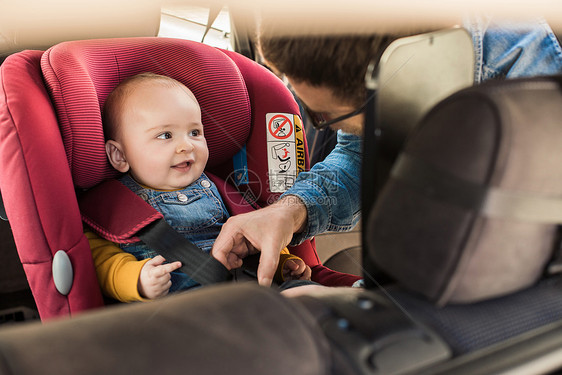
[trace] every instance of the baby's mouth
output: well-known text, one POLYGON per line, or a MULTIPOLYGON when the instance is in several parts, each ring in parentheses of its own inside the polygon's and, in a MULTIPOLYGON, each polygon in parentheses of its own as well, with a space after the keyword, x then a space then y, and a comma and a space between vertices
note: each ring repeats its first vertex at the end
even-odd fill
POLYGON ((191 162, 187 161, 172 166, 172 168, 182 171, 185 171, 189 169, 191 165, 191 162))

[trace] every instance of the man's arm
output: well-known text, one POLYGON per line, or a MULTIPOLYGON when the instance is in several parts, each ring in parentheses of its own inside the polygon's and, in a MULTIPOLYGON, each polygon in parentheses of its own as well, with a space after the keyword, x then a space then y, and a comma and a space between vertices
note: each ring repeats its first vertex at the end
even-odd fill
POLYGON ((318 163, 309 171, 300 173, 295 184, 282 196, 291 195, 298 197, 306 206, 307 214, 307 225, 292 238, 291 245, 297 245, 318 234, 328 231, 347 231, 352 229, 359 220, 360 212, 360 173, 362 146, 362 141, 361 137, 338 131, 337 137, 338 142, 335 148, 322 162, 318 163))
POLYGON ((258 280, 263 285, 270 284, 278 264, 280 251, 290 243, 297 244, 310 237, 328 230, 337 231, 350 230, 358 220, 360 204, 359 197, 360 164, 361 152, 361 139, 356 136, 338 133, 338 147, 322 162, 317 164, 308 172, 301 173, 294 186, 285 193, 279 201, 265 208, 252 212, 232 217, 225 223, 213 247, 212 255, 229 269, 241 267, 242 259, 248 255, 261 251, 258 280))

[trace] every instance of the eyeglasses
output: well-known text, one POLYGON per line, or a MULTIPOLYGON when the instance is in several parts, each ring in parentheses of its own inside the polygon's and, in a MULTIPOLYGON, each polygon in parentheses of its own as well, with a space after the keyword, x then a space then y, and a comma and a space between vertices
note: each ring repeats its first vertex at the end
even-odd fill
POLYGON ((299 101, 312 122, 313 127, 318 130, 321 131, 327 128, 327 127, 336 123, 357 115, 363 112, 369 102, 374 96, 370 96, 358 109, 354 111, 344 115, 328 120, 325 119, 322 113, 313 111, 301 100, 299 101))

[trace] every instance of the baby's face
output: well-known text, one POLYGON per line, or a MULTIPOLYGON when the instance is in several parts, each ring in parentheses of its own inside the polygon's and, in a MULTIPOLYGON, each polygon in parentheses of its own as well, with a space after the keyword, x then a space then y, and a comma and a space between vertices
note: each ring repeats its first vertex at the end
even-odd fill
POLYGON ((123 152, 129 165, 132 176, 141 184, 157 190, 174 190, 184 188, 199 178, 205 168, 208 158, 208 150, 203 131, 200 108, 196 100, 180 87, 174 86, 170 87, 154 83, 145 83, 134 90, 125 102, 118 139, 123 148, 123 152))

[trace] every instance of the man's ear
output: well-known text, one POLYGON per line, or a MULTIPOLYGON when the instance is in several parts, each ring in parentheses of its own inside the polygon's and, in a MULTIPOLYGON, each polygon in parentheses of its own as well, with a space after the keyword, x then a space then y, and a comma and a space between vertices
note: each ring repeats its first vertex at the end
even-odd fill
POLYGON ((129 165, 122 150, 121 144, 113 140, 108 140, 105 144, 106 153, 111 164, 114 168, 120 172, 124 173, 129 170, 129 165))

